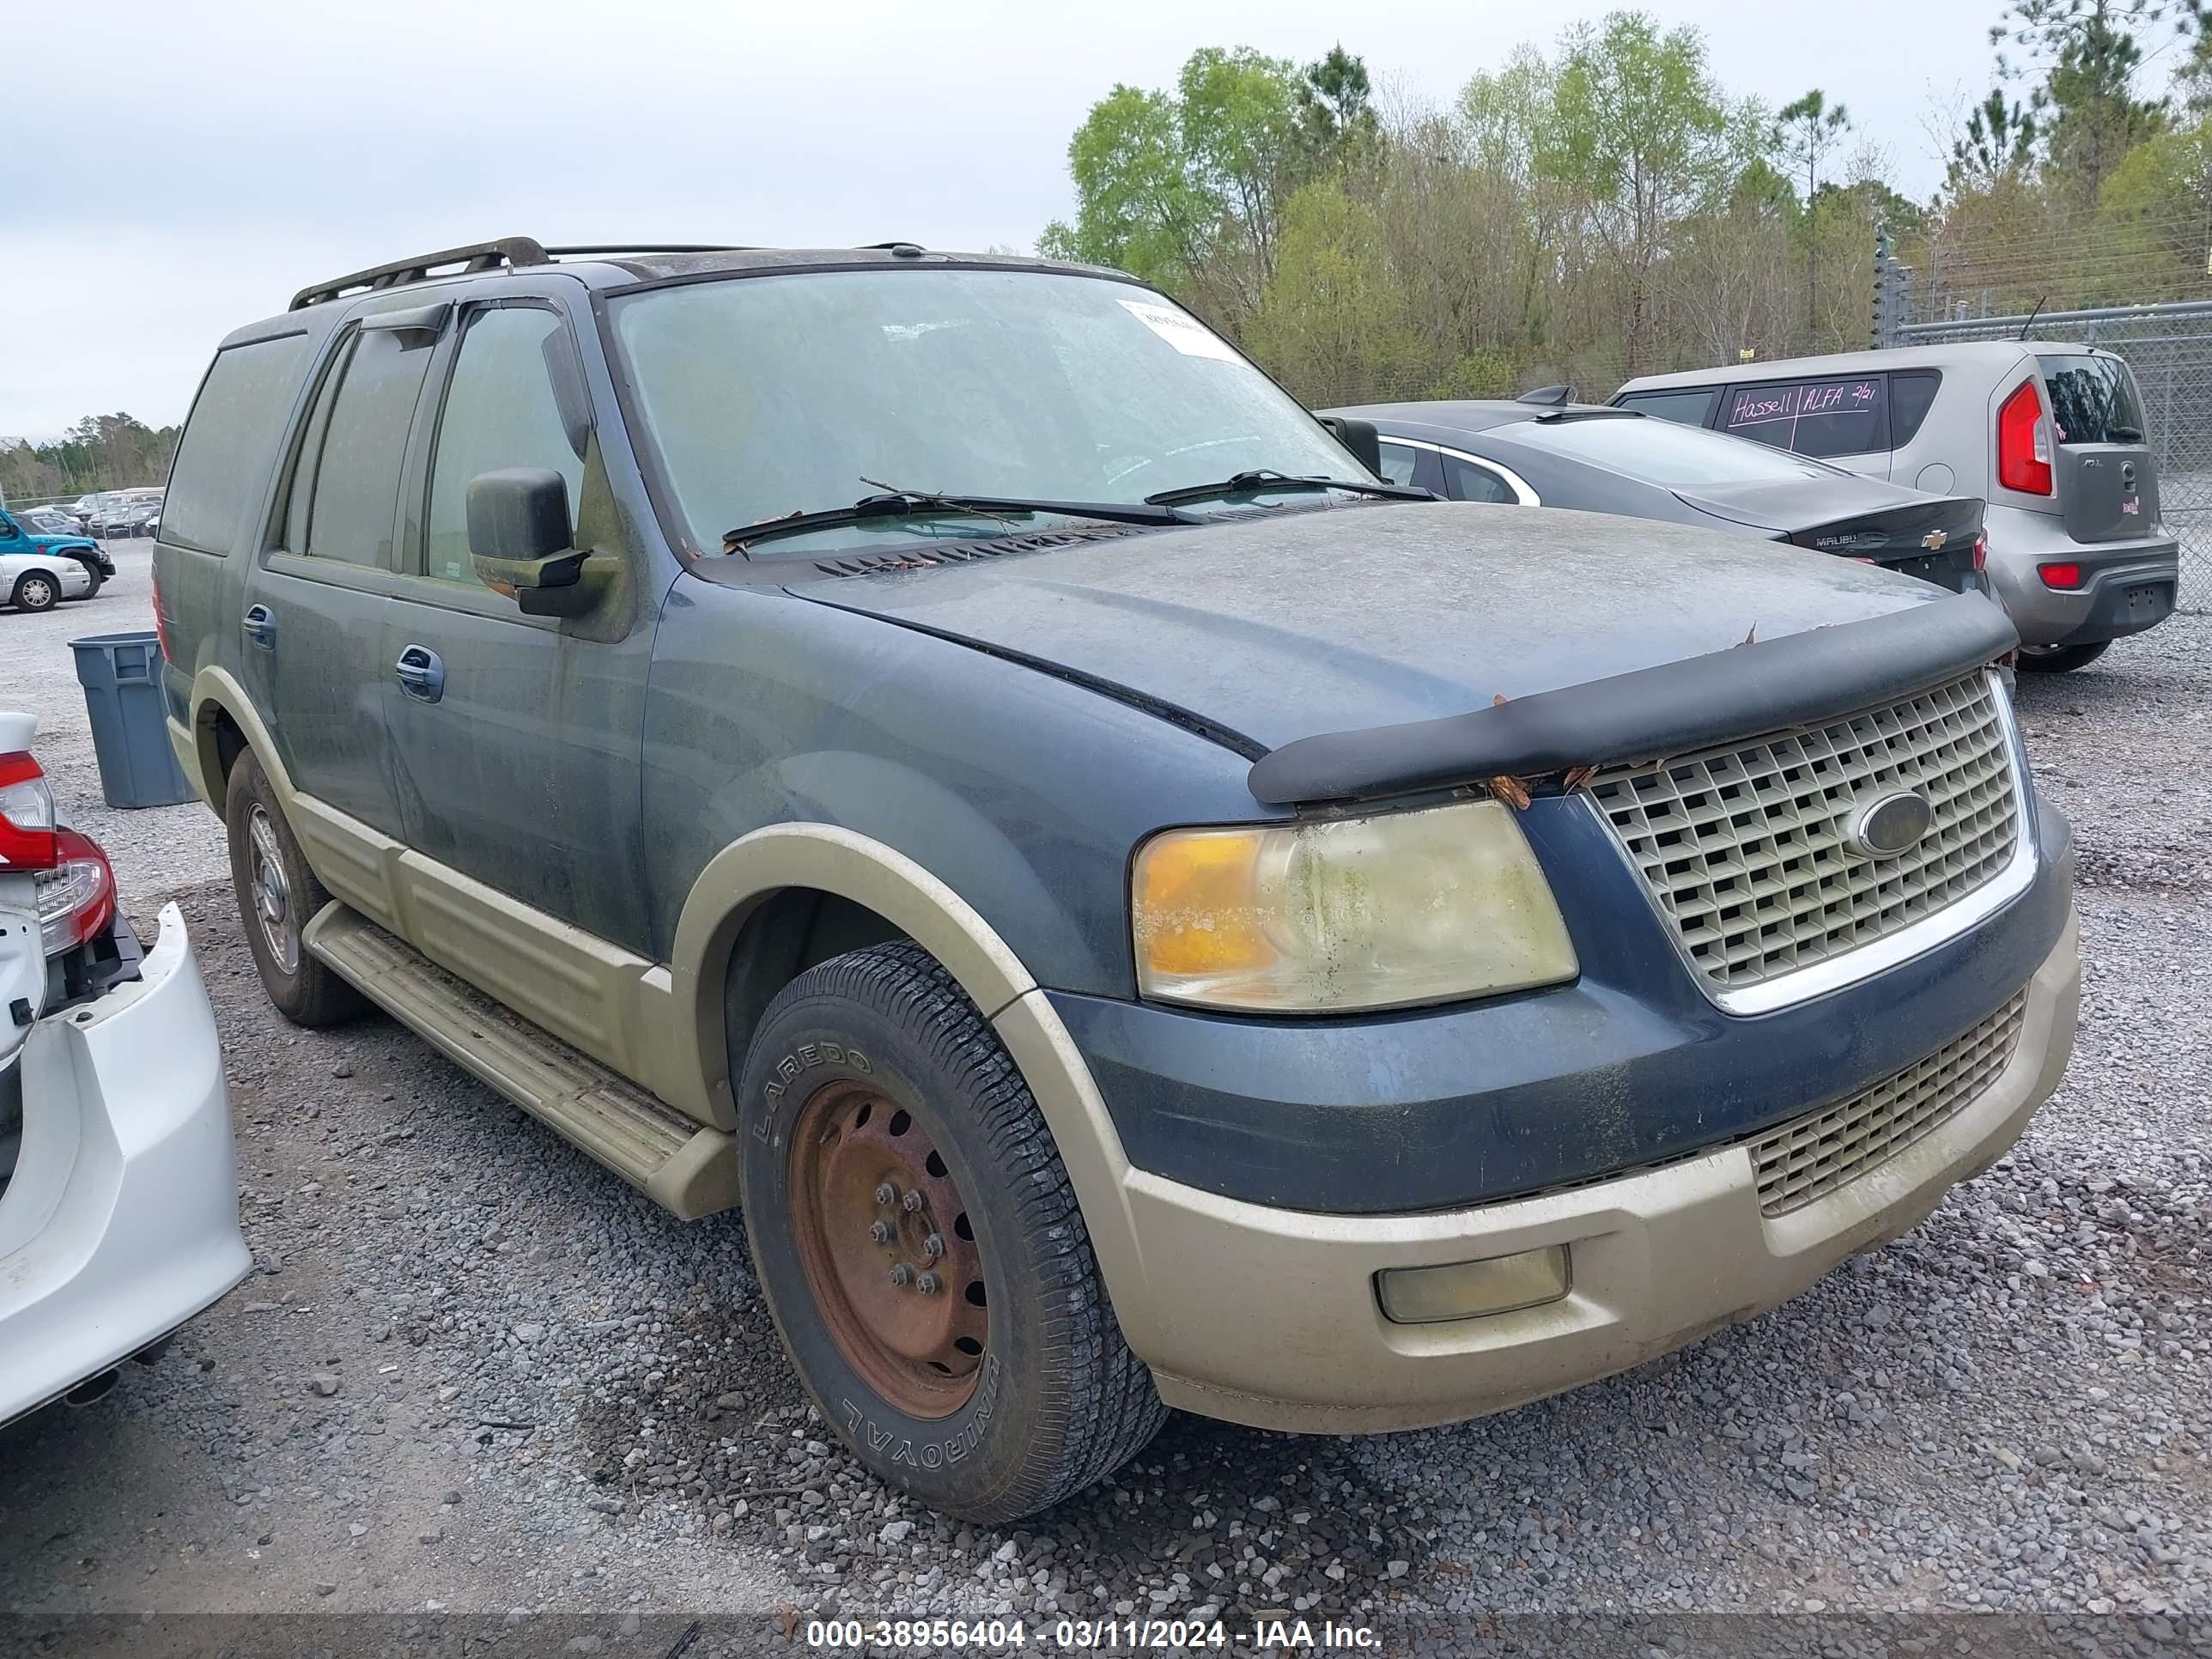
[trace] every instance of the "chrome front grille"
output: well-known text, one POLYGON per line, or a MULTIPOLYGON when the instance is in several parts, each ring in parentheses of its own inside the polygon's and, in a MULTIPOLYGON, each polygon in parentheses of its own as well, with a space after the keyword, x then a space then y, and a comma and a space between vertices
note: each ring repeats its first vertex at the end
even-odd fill
POLYGON ((2027 999, 2025 988, 1989 1018, 1913 1066, 1835 1105, 1814 1111, 1750 1140, 1762 1212, 1770 1218, 1790 1212, 1834 1190, 1913 1143, 1987 1090, 2009 1063, 2019 1044, 2027 999))
POLYGON ((2001 690, 1979 672, 1904 700, 1818 725, 1652 763, 1607 769, 1590 783, 1590 793, 1693 964, 1719 993, 1751 987, 1844 955, 1889 936, 1977 890, 2006 870, 2021 840, 2021 816, 2001 690), (1933 807, 1932 825, 1914 847, 1890 857, 1863 855, 1847 844, 1856 806, 1895 789, 1917 790, 1933 807))

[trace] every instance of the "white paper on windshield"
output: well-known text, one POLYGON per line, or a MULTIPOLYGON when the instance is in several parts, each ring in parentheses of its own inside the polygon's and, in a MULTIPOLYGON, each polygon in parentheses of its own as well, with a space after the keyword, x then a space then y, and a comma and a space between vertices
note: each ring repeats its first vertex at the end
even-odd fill
POLYGON ((1118 302, 1142 324, 1183 355, 1234 362, 1238 360, 1235 349, 1216 334, 1189 316, 1170 307, 1143 301, 1122 299, 1118 302))

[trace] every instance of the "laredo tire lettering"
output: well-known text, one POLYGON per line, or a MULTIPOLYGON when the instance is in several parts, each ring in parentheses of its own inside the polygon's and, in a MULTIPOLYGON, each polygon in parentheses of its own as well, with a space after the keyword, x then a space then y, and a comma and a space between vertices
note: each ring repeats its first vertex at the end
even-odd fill
POLYGON ((796 1080, 802 1072, 821 1066, 848 1065, 860 1074, 872 1074, 875 1068, 859 1048, 824 1041, 804 1044, 779 1060, 772 1069, 772 1079, 763 1086, 763 1098, 772 1115, 781 1104, 787 1092, 785 1085, 796 1080))

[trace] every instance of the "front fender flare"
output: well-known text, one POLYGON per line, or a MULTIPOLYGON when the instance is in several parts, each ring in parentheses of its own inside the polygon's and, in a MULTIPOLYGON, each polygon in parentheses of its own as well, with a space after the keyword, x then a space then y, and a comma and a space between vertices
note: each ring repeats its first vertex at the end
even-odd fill
POLYGON ((1074 1042, 1027 968, 981 915, 950 886, 906 854, 854 830, 823 823, 784 823, 754 830, 724 848, 701 871, 683 906, 672 951, 672 1062, 704 1082, 710 1122, 734 1130, 738 1115, 724 1029, 726 968, 738 933, 760 903, 783 888, 805 887, 837 895, 879 914, 935 957, 995 1028, 1038 1104, 1066 1166, 1125 1335, 1141 1355, 1150 1345, 1151 1318, 1141 1250, 1126 1197, 1130 1166, 1102 1097, 1074 1042))

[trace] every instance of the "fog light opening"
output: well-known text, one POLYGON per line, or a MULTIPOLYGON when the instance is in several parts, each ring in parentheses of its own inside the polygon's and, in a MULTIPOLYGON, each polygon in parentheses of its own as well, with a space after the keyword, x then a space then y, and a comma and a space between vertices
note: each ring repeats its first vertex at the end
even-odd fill
POLYGON ((1427 1267, 1385 1270, 1376 1275, 1377 1299, 1386 1317, 1397 1324, 1419 1324, 1462 1320, 1522 1310, 1564 1298, 1572 1285, 1567 1246, 1553 1245, 1490 1259, 1427 1267))

